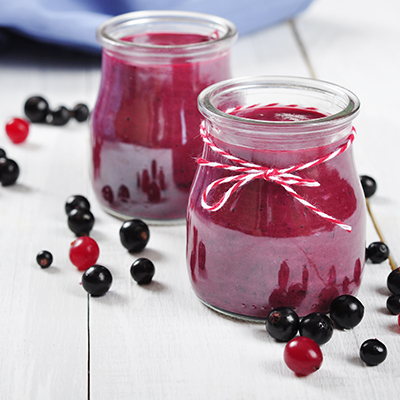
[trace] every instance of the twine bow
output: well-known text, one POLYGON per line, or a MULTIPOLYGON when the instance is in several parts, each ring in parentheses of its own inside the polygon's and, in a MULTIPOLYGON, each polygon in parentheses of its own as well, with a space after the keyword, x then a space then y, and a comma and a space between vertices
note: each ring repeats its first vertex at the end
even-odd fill
POLYGON ((206 129, 204 120, 200 127, 200 133, 205 144, 213 150, 236 165, 232 165, 209 161, 202 158, 197 158, 197 163, 201 166, 205 166, 222 169, 237 173, 231 176, 215 180, 207 186, 202 195, 201 203, 203 208, 210 211, 216 211, 222 208, 234 192, 251 181, 257 179, 263 179, 280 185, 298 201, 311 211, 323 218, 337 225, 348 232, 351 232, 352 228, 348 225, 337 219, 325 213, 307 201, 294 190, 291 186, 316 187, 321 186, 318 181, 297 176, 294 172, 301 171, 326 162, 333 159, 347 150, 353 142, 355 137, 355 130, 353 126, 351 133, 344 144, 340 146, 334 151, 326 156, 310 162, 280 169, 266 167, 252 163, 232 155, 216 146, 206 129), (226 184, 232 184, 229 188, 218 201, 211 205, 207 203, 207 198, 210 192, 217 187, 226 184))

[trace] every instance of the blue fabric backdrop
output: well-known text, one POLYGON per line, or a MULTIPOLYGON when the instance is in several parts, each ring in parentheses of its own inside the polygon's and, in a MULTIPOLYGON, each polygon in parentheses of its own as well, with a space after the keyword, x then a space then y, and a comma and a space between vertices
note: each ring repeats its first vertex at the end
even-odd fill
POLYGON ((0 0, 0 27, 10 28, 19 33, 47 43, 54 43, 92 52, 100 52, 100 47, 95 38, 96 27, 111 16, 133 11, 146 10, 179 10, 203 12, 220 16, 228 19, 235 23, 239 31, 240 36, 269 26, 294 16, 305 9, 313 0, 0 0))

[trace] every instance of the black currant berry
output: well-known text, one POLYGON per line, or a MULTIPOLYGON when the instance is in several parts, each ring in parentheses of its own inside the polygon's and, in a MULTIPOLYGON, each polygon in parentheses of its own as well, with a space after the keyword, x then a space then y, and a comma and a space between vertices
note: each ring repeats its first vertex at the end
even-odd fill
POLYGON ((44 269, 50 267, 53 261, 53 257, 51 253, 49 251, 43 250, 38 253, 36 257, 36 260, 40 267, 44 269))
POLYGON ((61 106, 54 110, 49 112, 46 118, 46 120, 49 124, 57 126, 61 126, 67 124, 70 118, 70 112, 66 107, 62 106, 61 106))
POLYGON ((72 195, 67 198, 67 199, 65 203, 65 211, 67 215, 74 209, 78 209, 79 208, 87 210, 90 210, 90 204, 88 200, 84 196, 80 195, 72 195))
POLYGON ((0 148, 0 158, 6 158, 6 153, 4 149, 0 148))
POLYGON ((132 278, 139 284, 149 284, 152 280, 155 273, 155 268, 153 262, 146 258, 139 258, 131 265, 130 271, 132 278))
POLYGON ((110 272, 106 267, 97 264, 90 267, 83 273, 82 278, 82 286, 87 292, 93 296, 101 296, 105 294, 110 288, 112 283, 112 276, 110 272))
POLYGON ((49 106, 47 101, 43 97, 39 96, 33 96, 28 99, 25 103, 24 107, 24 111, 27 118, 32 122, 45 122, 47 115, 49 112, 49 106))
POLYGON ((346 329, 351 329, 358 325, 361 321, 363 317, 364 313, 364 306, 358 299, 351 295, 341 295, 333 300, 330 306, 330 317, 333 321, 339 328, 346 329))
POLYGON ((86 104, 79 103, 73 108, 72 113, 72 114, 77 121, 79 122, 83 122, 87 120, 89 116, 89 109, 86 104))
POLYGON ((400 294, 392 294, 392 295, 388 297, 386 304, 387 308, 391 314, 396 315, 400 314, 400 294))
POLYGON ((94 225, 95 219, 93 215, 90 210, 78 208, 79 209, 73 209, 68 215, 68 228, 78 236, 83 236, 88 235, 92 229, 94 225))
POLYGON ((396 294, 400 294, 400 267, 390 272, 387 278, 387 286, 391 293, 396 294))
POLYGON ((360 356, 363 361, 369 366, 375 366, 381 363, 386 359, 387 355, 387 351, 386 347, 383 343, 376 339, 368 339, 361 345, 360 350, 360 356))
POLYGON ((371 177, 366 175, 362 175, 361 177, 360 175, 360 181, 366 198, 372 197, 375 193, 377 189, 377 185, 375 180, 371 177))
POLYGON ((299 318, 296 312, 292 309, 288 307, 278 307, 270 311, 268 315, 266 323, 266 329, 269 334, 276 340, 282 342, 289 342, 297 334, 299 326, 299 318))
POLYGON ((0 158, 0 181, 3 186, 8 186, 14 184, 18 178, 20 173, 20 170, 18 165, 14 160, 6 158, 0 158))
POLYGON ((330 318, 324 314, 320 313, 311 313, 303 318, 300 323, 299 328, 299 332, 301 336, 307 337, 315 341, 319 345, 324 344, 330 340, 333 334, 333 324, 330 318))
POLYGON ((128 251, 133 253, 142 251, 148 243, 150 235, 149 229, 146 223, 139 219, 132 219, 124 222, 121 227, 119 232, 120 240, 122 244, 128 251))
POLYGON ((381 263, 389 258, 389 249, 387 245, 385 243, 381 242, 373 242, 367 247, 366 254, 366 258, 370 260, 372 263, 377 264, 381 263))

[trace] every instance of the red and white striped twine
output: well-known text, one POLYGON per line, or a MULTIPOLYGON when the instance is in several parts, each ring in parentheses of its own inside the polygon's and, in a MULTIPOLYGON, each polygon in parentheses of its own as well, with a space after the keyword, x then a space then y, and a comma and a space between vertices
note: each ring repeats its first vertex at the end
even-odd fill
POLYGON ((325 213, 310 203, 297 193, 291 186, 295 185, 309 187, 317 187, 321 185, 314 179, 306 179, 293 174, 295 172, 303 170, 326 162, 345 152, 351 145, 354 140, 356 131, 353 126, 351 133, 344 144, 340 146, 334 151, 326 156, 310 162, 281 169, 270 168, 255 164, 234 156, 217 147, 208 133, 206 127, 204 120, 200 127, 200 133, 203 139, 204 143, 214 151, 238 166, 208 161, 202 158, 197 158, 197 163, 201 166, 205 166, 227 170, 238 174, 215 180, 207 186, 202 195, 201 203, 203 208, 210 211, 216 211, 222 208, 233 193, 241 187, 253 180, 258 179, 263 179, 280 185, 297 200, 307 208, 321 217, 337 225, 348 232, 351 232, 352 228, 348 225, 337 219, 325 213), (211 191, 217 187, 229 183, 233 183, 230 187, 217 202, 211 205, 207 203, 207 197, 211 191))

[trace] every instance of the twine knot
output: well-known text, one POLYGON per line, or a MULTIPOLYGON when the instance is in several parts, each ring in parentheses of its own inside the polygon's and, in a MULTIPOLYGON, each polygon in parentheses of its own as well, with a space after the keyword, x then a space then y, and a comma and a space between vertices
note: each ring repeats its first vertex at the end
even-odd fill
POLYGON ((200 133, 204 143, 217 153, 230 161, 234 165, 208 161, 202 158, 197 159, 197 163, 201 166, 206 166, 225 170, 237 173, 231 176, 215 180, 207 186, 202 195, 201 204, 204 209, 214 212, 222 208, 227 201, 234 192, 249 182, 256 179, 261 179, 278 184, 294 197, 298 201, 311 211, 323 218, 337 225, 348 232, 351 232, 352 228, 348 225, 337 219, 325 213, 307 201, 294 190, 291 186, 316 187, 320 186, 319 182, 315 180, 300 177, 294 173, 326 162, 338 156, 348 149, 353 142, 355 137, 355 130, 353 126, 351 133, 344 144, 328 155, 310 162, 280 169, 266 167, 246 161, 223 150, 216 146, 206 129, 204 120, 200 127, 200 133), (214 204, 208 205, 207 198, 211 190, 225 184, 232 184, 214 204))

